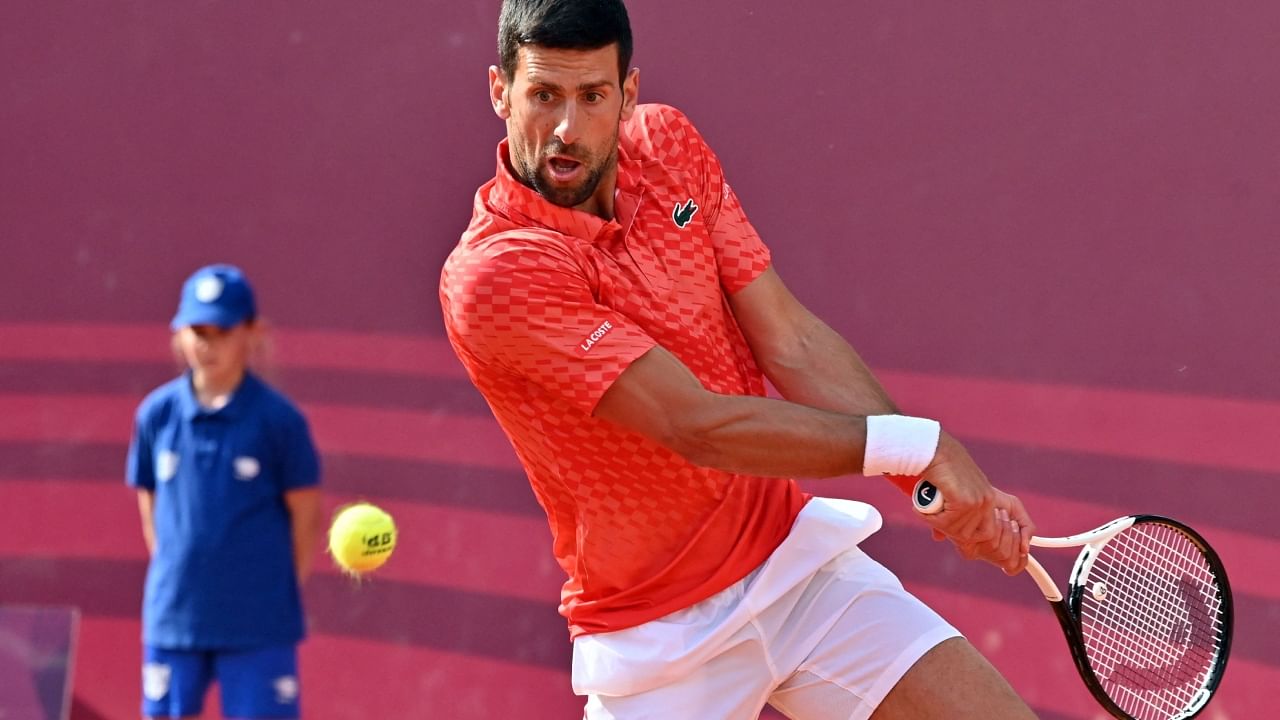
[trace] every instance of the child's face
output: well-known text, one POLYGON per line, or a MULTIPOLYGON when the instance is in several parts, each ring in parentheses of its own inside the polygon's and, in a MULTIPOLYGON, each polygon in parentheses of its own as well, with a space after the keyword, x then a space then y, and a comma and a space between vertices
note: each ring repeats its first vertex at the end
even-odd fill
POLYGON ((253 327, 247 323, 242 323, 231 328, 224 329, 215 325, 197 325, 181 328, 177 334, 178 346, 187 365, 196 373, 209 380, 234 380, 246 369, 253 343, 253 327))

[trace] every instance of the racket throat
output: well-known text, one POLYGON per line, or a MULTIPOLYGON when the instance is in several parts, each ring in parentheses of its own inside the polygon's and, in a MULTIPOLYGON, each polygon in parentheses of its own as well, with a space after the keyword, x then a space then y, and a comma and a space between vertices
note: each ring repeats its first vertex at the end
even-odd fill
POLYGON ((1045 598, 1051 603, 1060 603, 1063 599, 1061 592, 1040 563, 1033 556, 1028 556, 1026 570, 1028 574, 1036 584, 1045 598))

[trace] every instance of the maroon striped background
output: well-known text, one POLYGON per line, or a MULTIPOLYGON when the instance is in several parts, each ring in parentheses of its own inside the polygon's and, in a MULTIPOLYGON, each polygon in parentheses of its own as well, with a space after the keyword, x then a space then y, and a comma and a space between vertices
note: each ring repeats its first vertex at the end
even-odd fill
MULTIPOLYGON (((138 699, 138 609, 145 559, 132 498, 120 481, 131 411, 145 391, 173 374, 165 327, 182 278, 202 262, 233 261, 249 270, 276 330, 268 376, 304 405, 325 455, 327 507, 361 496, 386 506, 404 531, 394 559, 372 581, 354 585, 326 567, 306 591, 313 633, 302 654, 308 717, 576 717, 580 707, 567 688, 568 641, 554 608, 559 580, 543 519, 505 441, 442 339, 435 288, 439 265, 467 221, 471 193, 492 171, 492 146, 503 130, 485 104, 485 68, 493 60, 497 2, 109 3, 19 0, 0 4, 0 584, 0 603, 80 605, 82 613, 74 718, 134 718, 138 699)), ((1088 1, 1052 7, 1011 1, 793 4, 647 1, 632 8, 643 97, 683 107, 715 146, 783 275, 805 302, 854 341, 905 408, 943 418, 999 483, 1021 494, 1047 535, 1075 532, 1132 510, 1168 514, 1200 527, 1232 571, 1239 614, 1234 656, 1221 694, 1204 714, 1217 720, 1270 717, 1266 690, 1280 681, 1280 585, 1268 564, 1280 548, 1268 501, 1279 470, 1280 387, 1273 377, 1280 339, 1269 313, 1280 268, 1276 116, 1280 102, 1280 8, 1255 0, 1220 7, 1177 1, 1152 7, 1088 1)), ((930 540, 890 486, 851 478, 806 484, 815 492, 876 501, 888 523, 867 545, 966 632, 1048 720, 1100 717, 1076 680, 1049 611, 1028 581, 963 561, 930 540)), ((1071 554, 1042 551, 1046 564, 1062 571, 1071 554)))

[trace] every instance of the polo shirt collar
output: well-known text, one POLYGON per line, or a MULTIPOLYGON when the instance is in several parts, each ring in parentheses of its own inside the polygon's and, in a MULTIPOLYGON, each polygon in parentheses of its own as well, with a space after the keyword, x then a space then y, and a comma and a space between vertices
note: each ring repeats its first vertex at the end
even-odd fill
POLYGON ((589 241, 624 230, 621 223, 630 220, 626 216, 634 213, 640 192, 637 180, 637 174, 625 152, 620 148, 618 155, 617 194, 615 201, 615 219, 607 220, 580 210, 558 206, 548 201, 513 175, 507 161, 509 156, 508 141, 504 138, 497 146, 497 168, 494 181, 488 193, 487 203, 506 217, 521 224, 541 227, 589 241))
POLYGON ((189 369, 184 374, 179 395, 180 410, 184 420, 190 421, 200 417, 235 419, 241 415, 249 404, 260 383, 254 375, 247 371, 239 386, 233 392, 230 401, 224 406, 215 411, 201 406, 195 394, 192 382, 192 373, 189 369))

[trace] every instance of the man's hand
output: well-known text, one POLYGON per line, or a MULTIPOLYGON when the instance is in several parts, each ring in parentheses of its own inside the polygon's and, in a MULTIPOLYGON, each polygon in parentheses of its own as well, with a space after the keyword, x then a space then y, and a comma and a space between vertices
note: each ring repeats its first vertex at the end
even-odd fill
POLYGON ((943 431, 933 461, 921 476, 939 489, 944 499, 944 511, 923 518, 933 528, 935 539, 949 539, 966 559, 982 559, 1001 568, 1006 574, 1013 575, 1022 571, 1025 567, 1035 526, 1022 504, 1016 497, 996 490, 959 442, 943 431))
POLYGON ((935 539, 951 541, 965 559, 981 559, 999 567, 1008 575, 1015 575, 1025 568, 1029 550, 1029 541, 1035 531, 1029 520, 1021 521, 1015 519, 1020 513, 1025 519, 1026 513, 1017 497, 997 491, 997 498, 993 512, 997 536, 989 541, 965 542, 956 537, 950 537, 935 527, 934 532, 935 539))

